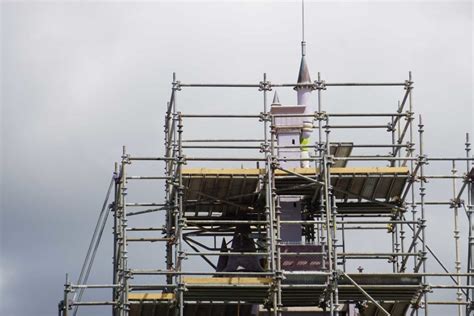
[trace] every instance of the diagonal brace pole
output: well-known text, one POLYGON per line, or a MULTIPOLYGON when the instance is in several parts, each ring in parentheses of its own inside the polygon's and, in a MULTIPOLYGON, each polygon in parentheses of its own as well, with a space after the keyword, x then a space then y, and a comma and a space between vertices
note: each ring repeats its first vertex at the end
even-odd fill
POLYGON ((342 271, 338 271, 348 280, 365 296, 384 314, 388 316, 390 316, 390 313, 389 313, 373 298, 359 285, 350 277, 344 272, 342 271))

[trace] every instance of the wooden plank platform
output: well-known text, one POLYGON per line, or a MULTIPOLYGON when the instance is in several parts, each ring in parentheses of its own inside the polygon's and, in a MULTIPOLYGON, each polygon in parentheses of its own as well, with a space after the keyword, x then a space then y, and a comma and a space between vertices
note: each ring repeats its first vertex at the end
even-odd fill
MULTIPOLYGON (((197 311, 201 312, 205 315, 214 315, 212 311, 221 313, 230 312, 231 306, 251 306, 251 304, 264 304, 271 297, 272 279, 259 277, 185 277, 183 281, 186 289, 184 293, 185 307, 185 311, 192 315, 197 311)), ((368 293, 394 315, 404 315, 410 304, 417 300, 423 289, 421 276, 360 273, 354 273, 348 275, 368 293)), ((282 283, 282 299, 283 307, 295 307, 299 306, 316 307, 327 293, 327 275, 315 273, 316 274, 295 273, 286 275, 282 283)), ((136 293, 128 295, 131 303, 131 315, 153 315, 159 311, 164 315, 168 315, 174 295, 170 293, 136 293)), ((344 304, 368 300, 352 283, 342 277, 338 282, 339 301, 344 304)), ((373 305, 369 304, 361 316, 378 315, 373 305)))
POLYGON ((184 277, 183 282, 187 285, 200 285, 204 284, 217 285, 266 285, 271 284, 272 280, 271 278, 255 277, 210 277, 206 278, 200 277, 184 277))
MULTIPOLYGON (((263 187, 262 179, 265 173, 263 168, 184 168, 182 171, 184 188, 185 211, 187 216, 198 215, 203 212, 207 214, 219 213, 223 216, 233 216, 240 212, 252 212, 256 210, 263 187)), ((409 177, 409 169, 405 167, 335 167, 330 169, 332 186, 339 203, 345 203, 345 208, 362 206, 357 203, 377 200, 385 202, 390 202, 399 200, 409 177)), ((281 170, 275 170, 275 177, 276 192, 280 195, 297 195, 317 199, 321 184, 312 182, 281 170)), ((290 171, 318 181, 320 172, 319 168, 292 168, 290 171)))
POLYGON ((129 293, 128 297, 130 301, 163 301, 174 300, 175 298, 175 294, 173 293, 129 293))
MULTIPOLYGON (((258 168, 183 168, 182 172, 183 176, 201 176, 208 175, 231 176, 231 175, 238 176, 256 176, 265 174, 265 169, 261 168, 257 169, 258 168)), ((378 174, 407 174, 409 170, 407 167, 336 167, 330 169, 332 175, 346 174, 369 174, 373 173, 378 174)), ((293 172, 308 176, 318 174, 320 173, 319 168, 290 168, 289 170, 293 172)), ((275 175, 288 175, 287 173, 281 170, 276 170, 275 175)))

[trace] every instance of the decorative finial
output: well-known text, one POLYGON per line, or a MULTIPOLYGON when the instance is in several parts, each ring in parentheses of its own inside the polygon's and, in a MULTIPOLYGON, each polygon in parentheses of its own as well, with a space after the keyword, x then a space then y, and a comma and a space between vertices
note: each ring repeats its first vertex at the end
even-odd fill
POLYGON ((304 0, 302 0, 302 35, 301 48, 301 52, 302 56, 305 56, 306 54, 306 50, 305 33, 305 23, 304 0))

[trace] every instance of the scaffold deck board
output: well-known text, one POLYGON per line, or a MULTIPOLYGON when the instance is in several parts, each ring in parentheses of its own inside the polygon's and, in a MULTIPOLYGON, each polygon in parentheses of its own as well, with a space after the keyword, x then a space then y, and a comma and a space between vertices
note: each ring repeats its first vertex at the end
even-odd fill
MULTIPOLYGON (((410 306, 410 304, 406 302, 382 302, 380 305, 387 311, 389 312, 391 316, 405 316, 410 306)), ((381 315, 380 311, 375 305, 371 303, 367 303, 364 309, 360 312, 360 316, 374 316, 381 315)))
POLYGON ((158 300, 162 301, 171 300, 175 299, 175 294, 173 293, 129 293, 128 298, 132 301, 153 301, 158 300))
MULTIPOLYGON (((198 303, 194 303, 192 304, 185 304, 184 309, 184 316, 217 316, 240 315, 252 315, 253 305, 247 304, 220 304, 198 303)), ((176 310, 175 306, 168 304, 163 304, 147 302, 145 303, 131 304, 129 316, 176 316, 176 310)))
POLYGON ((226 285, 258 285, 262 284, 264 285, 272 283, 272 278, 254 277, 211 277, 207 278, 199 277, 184 277, 184 283, 189 285, 204 284, 208 284, 217 285, 221 284, 226 285))
MULTIPOLYGON (((185 209, 187 215, 198 215, 203 212, 211 214, 215 212, 220 213, 224 216, 231 216, 241 211, 253 211, 263 187, 262 181, 265 171, 261 168, 248 168, 244 169, 232 168, 183 168, 182 173, 183 177, 185 209)), ((335 167, 330 169, 332 187, 339 202, 345 203, 340 212, 363 206, 362 202, 378 200, 385 202, 397 201, 401 196, 409 176, 409 169, 405 167, 335 167)), ((322 185, 319 175, 321 171, 317 168, 294 168, 288 170, 301 176, 299 176, 280 170, 275 170, 275 184, 277 193, 283 195, 298 195, 318 198, 318 192, 322 185), (310 178, 318 182, 310 181, 304 177, 310 178)), ((373 207, 370 211, 374 211, 373 207)))
MULTIPOLYGON (((204 175, 235 176, 256 176, 265 174, 265 169, 261 168, 183 168, 182 171, 183 176, 200 176, 204 175)), ((398 174, 408 174, 409 169, 406 167, 335 167, 330 169, 332 175, 347 174, 389 174, 393 175, 398 174)), ((296 173, 307 176, 315 175, 320 173, 319 168, 290 168, 289 170, 296 173)), ((288 175, 284 170, 276 170, 275 175, 288 175)))
MULTIPOLYGON (((253 277, 187 277, 183 279, 186 290, 184 294, 187 311, 206 310, 205 306, 248 306, 248 304, 264 304, 269 297, 273 283, 271 278, 253 277)), ((384 308, 391 311, 393 315, 402 315, 411 303, 415 302, 422 291, 422 279, 418 276, 412 276, 365 274, 350 274, 350 277, 374 299, 383 303, 384 308)), ((326 274, 287 274, 282 282, 282 302, 284 307, 307 306, 317 306, 322 298, 326 295, 328 290, 326 274)), ((128 296, 131 303, 131 315, 155 315, 150 312, 154 306, 162 311, 170 308, 162 298, 173 300, 175 295, 168 293, 135 293, 128 296)), ((338 282, 338 289, 339 301, 343 303, 366 301, 366 296, 346 279, 342 278, 338 282)), ((362 315, 376 315, 376 311, 370 303, 362 315)))

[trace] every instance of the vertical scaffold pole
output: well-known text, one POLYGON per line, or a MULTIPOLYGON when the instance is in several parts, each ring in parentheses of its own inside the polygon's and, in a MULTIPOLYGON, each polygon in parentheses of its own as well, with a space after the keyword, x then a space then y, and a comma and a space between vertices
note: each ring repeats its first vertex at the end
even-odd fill
MULTIPOLYGON (((178 137, 177 141, 178 149, 178 163, 177 167, 178 183, 178 192, 177 196, 178 200, 177 219, 177 239, 178 245, 177 272, 182 272, 183 268, 183 260, 185 259, 185 255, 182 247, 183 243, 183 229, 185 225, 183 202, 184 187, 183 185, 182 168, 185 159, 183 154, 182 145, 183 122, 181 113, 177 111, 177 118, 178 122, 177 129, 178 137)), ((184 289, 183 275, 180 273, 177 278, 178 278, 178 292, 179 316, 184 316, 184 289)))
MULTIPOLYGON (((321 75, 318 71, 318 78, 316 88, 317 86, 317 101, 318 113, 317 114, 318 130, 317 155, 318 159, 317 166, 320 172, 324 169, 323 167, 323 163, 322 159, 324 151, 322 134, 323 132, 322 128, 323 124, 322 124, 324 117, 322 114, 322 108, 321 95, 323 87, 323 83, 321 79, 321 75)), ((324 242, 323 224, 317 224, 318 243, 321 244, 324 242)), ((323 208, 322 204, 323 192, 324 188, 323 190, 322 186, 319 193, 320 197, 320 201, 319 210, 320 214, 318 214, 323 220, 323 208)))
MULTIPOLYGON (((397 224, 396 224, 391 227, 392 247, 392 252, 396 253, 400 251, 399 237, 399 228, 397 224)), ((390 129, 389 130, 391 134, 391 145, 395 145, 396 141, 396 132, 395 119, 393 115, 391 118, 391 122, 389 122, 390 129)), ((394 256, 392 264, 392 272, 398 272, 399 262, 399 256, 394 256)), ((396 157, 396 146, 393 146, 391 154, 394 157, 396 157)), ((394 159, 389 165, 394 168, 396 162, 394 159)), ((400 223, 399 226, 403 231, 403 223, 400 223)), ((403 218, 403 214, 398 214, 398 218, 403 218)), ((400 107, 400 101, 398 101, 397 109, 401 108, 400 107)))
MULTIPOLYGON (((466 170, 465 181, 467 181, 467 202, 466 209, 468 217, 468 245, 467 272, 472 273, 474 268, 473 261, 473 252, 474 242, 472 216, 472 200, 474 187, 472 185, 472 180, 470 176, 470 171, 471 163, 467 159, 466 164, 466 170)), ((466 158, 470 158, 470 152, 471 148, 470 137, 469 133, 466 133, 466 139, 465 146, 466 158)), ((472 298, 472 292, 469 286, 466 290, 466 301, 471 302, 472 298)), ((466 306, 466 315, 470 316, 472 312, 472 308, 471 303, 466 306)), ((473 280, 472 276, 468 276, 466 282, 468 286, 473 285, 473 280)))
POLYGON ((122 169, 121 174, 120 209, 120 224, 121 244, 120 259, 121 265, 120 269, 121 281, 121 294, 120 303, 121 307, 120 316, 128 316, 129 307, 128 300, 128 280, 129 276, 127 262, 128 262, 127 239, 126 233, 128 224, 127 225, 126 206, 127 185, 126 166, 129 162, 130 163, 128 154, 127 154, 125 145, 123 147, 123 152, 121 165, 122 169))
MULTIPOLYGON (((453 232, 453 236, 455 247, 455 271, 458 275, 456 277, 456 282, 459 287, 461 285, 461 278, 459 275, 461 272, 460 249, 459 244, 460 233, 459 226, 459 201, 457 201, 457 191, 456 178, 457 172, 456 165, 456 161, 452 159, 452 167, 451 172, 453 177, 452 182, 452 191, 453 197, 451 206, 453 209, 453 217, 454 223, 453 232)), ((456 292, 457 296, 457 301, 462 303, 462 292, 461 288, 458 288, 456 292)), ((460 303, 457 307, 458 312, 458 316, 462 316, 462 306, 460 303)))
POLYGON ((62 307, 63 305, 63 316, 68 316, 70 307, 69 306, 69 293, 71 290, 70 288, 69 275, 66 273, 65 285, 63 302, 62 307))
MULTIPOLYGON (((166 238, 169 238, 166 244, 166 267, 167 271, 171 271, 173 268, 173 243, 172 238, 173 234, 172 227, 173 218, 172 211, 173 202, 171 198, 171 194, 173 187, 173 181, 171 177, 173 173, 173 162, 170 160, 165 162, 165 174, 167 178, 165 181, 165 203, 166 209, 165 222, 166 238)), ((173 119, 174 111, 173 113, 174 97, 175 92, 173 88, 171 101, 167 103, 167 109, 164 128, 165 154, 166 159, 172 158, 174 138, 173 140, 174 123, 173 119)), ((173 275, 167 273, 166 280, 167 284, 172 284, 173 275)))
MULTIPOLYGON (((409 107, 409 114, 406 119, 408 120, 409 128, 409 145, 406 149, 407 152, 406 157, 413 157, 414 145, 413 119, 414 112, 413 110, 412 83, 412 74, 409 70, 409 76, 407 84, 404 89, 408 89, 409 107)), ((415 222, 417 214, 417 206, 415 196, 415 188, 413 184, 411 186, 411 205, 412 221, 415 222)), ((418 243, 417 241, 416 230, 415 226, 413 226, 412 235, 413 251, 416 252, 418 243)), ((410 160, 410 173, 412 177, 416 177, 413 173, 414 169, 414 161, 410 160)), ((417 258, 413 257, 413 262, 415 268, 417 265, 417 258)), ((421 150, 421 138, 420 141, 420 155, 422 155, 421 150)), ((402 252, 405 252, 404 247, 402 243, 402 252)), ((411 178, 410 181, 414 181, 414 178, 411 178)), ((400 109, 400 103, 398 108, 400 109)), ((403 225, 402 228, 403 231, 403 225)))
MULTIPOLYGON (((410 161, 410 179, 411 183, 410 192, 411 197, 410 202, 411 213, 413 222, 416 221, 417 213, 417 205, 416 201, 415 184, 416 174, 414 174, 415 165, 415 161, 410 161)), ((408 93, 409 103, 409 109, 410 117, 406 119, 409 119, 413 114, 412 88, 411 84, 412 76, 411 70, 409 73, 408 86, 405 86, 405 89, 409 89, 408 93)), ((404 229, 405 225, 401 224, 400 227, 400 231, 401 253, 405 252, 404 239, 405 241, 405 233, 404 229)), ((418 242, 418 238, 416 235, 416 228, 413 224, 412 235, 413 252, 417 252, 418 242)), ((413 121, 410 121, 410 143, 413 143, 413 121)), ((417 257, 413 257, 414 272, 417 268, 417 257)), ((414 306, 415 309, 414 312, 417 316, 419 315, 419 306, 414 306)), ((401 135, 400 126, 400 120, 398 120, 398 130, 399 140, 401 135)), ((419 152, 420 158, 422 154, 421 149, 421 142, 420 140, 419 148, 419 152)), ((400 103, 399 103, 398 109, 402 108, 400 103)), ((400 159, 398 164, 400 167, 400 159)), ((421 178, 421 182, 425 181, 421 178)), ((409 149, 407 147, 407 152, 409 149)), ((400 153, 400 150, 397 152, 400 153)), ((400 157, 400 154, 397 156, 400 157)), ((412 226, 408 226, 409 228, 412 226)))
POLYGON ((276 133, 275 128, 275 124, 273 116, 271 116, 271 120, 270 131, 271 135, 270 144, 270 151, 272 162, 272 166, 271 170, 272 178, 271 185, 272 183, 272 204, 275 211, 274 220, 275 242, 274 246, 275 254, 275 269, 276 291, 277 292, 276 301, 277 315, 280 316, 281 314, 282 302, 281 283, 282 279, 281 262, 280 241, 281 243, 280 234, 280 224, 281 208, 279 203, 279 199, 276 193, 274 170, 273 162, 275 157, 275 146, 276 141, 275 136, 276 133))
POLYGON ((333 240, 335 236, 334 233, 336 229, 336 225, 335 220, 332 216, 332 192, 330 188, 331 183, 330 180, 330 168, 332 164, 332 159, 330 159, 330 150, 329 135, 330 131, 328 118, 326 118, 326 149, 323 157, 324 163, 324 197, 326 224, 326 233, 327 245, 328 261, 330 276, 330 315, 335 316, 335 304, 337 304, 337 279, 335 274, 337 263, 335 260, 335 254, 333 240))
MULTIPOLYGON (((118 284, 119 276, 118 277, 119 266, 118 261, 119 263, 119 221, 118 214, 119 198, 120 176, 119 167, 117 161, 114 164, 114 201, 112 210, 113 214, 113 284, 118 284)), ((118 301, 118 291, 115 286, 112 290, 112 301, 118 301)), ((115 305, 112 312, 113 316, 118 316, 117 305, 115 305)))
POLYGON ((264 135, 264 139, 263 150, 265 157, 265 207, 267 231, 267 251, 269 254, 269 264, 273 277, 273 285, 271 302, 272 300, 272 315, 278 315, 278 301, 277 303, 278 292, 276 275, 275 254, 275 233, 274 227, 275 223, 274 220, 275 214, 272 189, 272 175, 273 171, 272 162, 273 164, 272 157, 270 150, 268 135, 269 128, 268 123, 269 122, 268 113, 267 92, 271 89, 268 80, 265 72, 263 75, 263 80, 260 84, 260 90, 263 91, 263 113, 264 135))
MULTIPOLYGON (((418 133, 419 131, 419 158, 418 162, 420 165, 420 185, 419 190, 420 200, 421 228, 422 246, 421 257, 420 259, 423 273, 426 273, 426 235, 425 230, 426 226, 425 213, 425 182, 426 182, 424 170, 424 166, 426 162, 426 158, 424 154, 423 139, 424 127, 421 115, 419 117, 418 133)), ((424 292, 424 309, 425 315, 428 315, 429 308, 428 303, 428 296, 426 292, 424 292)), ((426 276, 423 276, 423 282, 426 286, 427 280, 426 276)), ((418 268, 419 267, 415 266, 415 272, 418 272, 418 268)), ((410 91, 410 105, 411 103, 411 93, 410 91)), ((411 79, 411 72, 410 74, 410 81, 411 79)))
POLYGON ((115 307, 115 316, 122 316, 124 307, 123 294, 124 290, 123 283, 124 278, 123 267, 124 260, 123 259, 124 243, 124 239, 122 226, 122 222, 123 218, 122 215, 124 211, 123 198, 124 178, 123 174, 124 168, 124 158, 122 153, 122 158, 119 169, 119 174, 116 183, 117 183, 115 195, 116 204, 115 211, 115 229, 116 249, 117 247, 116 256, 116 282, 119 286, 116 290, 116 298, 117 304, 115 307))

